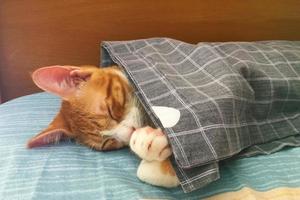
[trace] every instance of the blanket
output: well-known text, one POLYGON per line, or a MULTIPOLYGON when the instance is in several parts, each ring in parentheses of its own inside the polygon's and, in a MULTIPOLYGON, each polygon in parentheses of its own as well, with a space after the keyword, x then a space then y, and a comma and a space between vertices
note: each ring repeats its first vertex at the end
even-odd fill
POLYGON ((122 67, 135 88, 136 94, 156 126, 162 128, 168 136, 173 152, 172 160, 183 190, 189 193, 220 178, 219 163, 224 160, 263 154, 269 154, 279 150, 286 146, 300 146, 299 134, 300 126, 300 41, 279 41, 208 43, 189 44, 184 42, 167 38, 152 38, 148 39, 130 41, 102 42, 102 66, 117 64, 122 67), (152 109, 153 106, 162 106, 176 108, 180 113, 180 119, 174 127, 164 127, 152 109))

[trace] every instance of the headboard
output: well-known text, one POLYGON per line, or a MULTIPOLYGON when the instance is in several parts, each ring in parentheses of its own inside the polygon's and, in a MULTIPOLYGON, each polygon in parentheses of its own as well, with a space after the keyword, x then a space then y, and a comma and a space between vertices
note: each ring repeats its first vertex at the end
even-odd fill
POLYGON ((104 40, 123 40, 163 36, 183 40, 188 42, 211 41, 244 41, 280 39, 293 40, 300 40, 300 0, 294 0, 188 0, 182 1, 166 0, 162 1, 132 0, 128 1, 120 0, 81 0, 65 1, 55 0, 51 1, 29 0, 25 1, 11 0, 2 0, 0 8, 0 98, 3 102, 19 96, 39 91, 31 81, 30 72, 39 67, 48 65, 63 64, 79 65, 86 64, 99 65, 100 42, 104 40))

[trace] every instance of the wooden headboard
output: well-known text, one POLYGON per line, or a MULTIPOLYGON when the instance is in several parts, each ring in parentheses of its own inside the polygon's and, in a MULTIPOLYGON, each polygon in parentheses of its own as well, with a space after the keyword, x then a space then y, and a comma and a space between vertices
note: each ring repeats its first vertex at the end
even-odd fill
POLYGON ((48 65, 63 64, 79 65, 86 64, 99 65, 100 42, 104 40, 123 40, 162 36, 183 40, 188 42, 211 41, 245 41, 278 39, 295 40, 300 40, 300 0, 187 0, 183 1, 165 0, 161 1, 157 0, 150 1, 144 0, 77 0, 67 1, 53 0, 49 1, 31 0, 22 1, 16 0, 2 0, 0 8, 0 99, 2 96, 2 102, 23 95, 39 91, 30 80, 30 72, 39 67, 48 65))

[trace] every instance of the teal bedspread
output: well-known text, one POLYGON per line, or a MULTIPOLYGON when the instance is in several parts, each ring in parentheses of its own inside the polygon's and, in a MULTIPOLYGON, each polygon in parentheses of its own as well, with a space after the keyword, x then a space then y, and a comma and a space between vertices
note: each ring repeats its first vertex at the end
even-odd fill
POLYGON ((20 199, 24 200, 43 199, 53 199, 57 200, 64 199, 130 199, 153 198, 180 199, 199 199, 221 193, 238 190, 244 187, 249 187, 261 191, 282 187, 300 187, 300 148, 287 148, 282 151, 266 156, 259 156, 223 162, 220 166, 221 179, 197 191, 186 194, 180 188, 168 189, 153 186, 140 182, 135 174, 140 160, 127 149, 105 153, 94 151, 69 141, 63 142, 57 145, 29 150, 26 146, 26 141, 46 126, 58 110, 60 102, 57 97, 44 93, 32 94, 0 105, 0 199, 20 199))

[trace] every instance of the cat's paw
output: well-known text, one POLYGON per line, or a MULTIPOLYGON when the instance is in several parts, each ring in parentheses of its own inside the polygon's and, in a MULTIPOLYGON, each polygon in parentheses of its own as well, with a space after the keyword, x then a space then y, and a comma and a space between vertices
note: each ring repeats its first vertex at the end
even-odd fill
POLYGON ((137 173, 137 177, 142 181, 156 186, 169 187, 167 188, 176 187, 179 185, 179 181, 171 164, 169 160, 168 159, 166 160, 161 162, 157 161, 147 162, 149 161, 142 160, 138 168, 137 173))
POLYGON ((167 137, 164 134, 161 129, 154 129, 148 126, 146 127, 137 129, 132 135, 130 141, 130 147, 133 152, 134 152, 141 158, 148 161, 162 161, 168 158, 172 153, 171 149, 170 148, 167 137))

